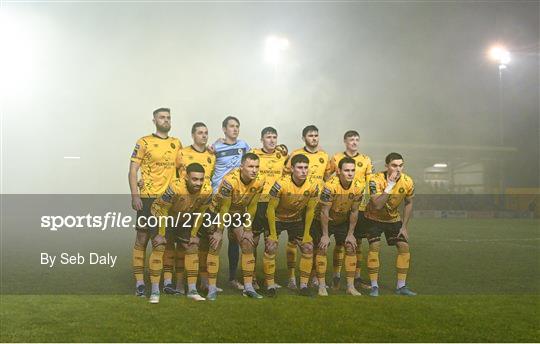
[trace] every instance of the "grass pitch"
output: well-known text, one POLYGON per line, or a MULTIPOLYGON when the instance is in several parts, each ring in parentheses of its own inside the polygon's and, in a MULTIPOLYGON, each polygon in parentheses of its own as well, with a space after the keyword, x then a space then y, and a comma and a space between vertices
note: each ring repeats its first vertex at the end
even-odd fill
MULTIPOLYGON (((276 299, 253 300, 241 297, 238 292, 226 289, 216 302, 193 302, 183 297, 162 295, 160 305, 151 305, 145 300, 132 296, 133 285, 130 268, 132 233, 123 233, 121 240, 115 240, 111 249, 119 255, 118 266, 114 269, 80 266, 58 267, 53 270, 40 266, 33 257, 15 267, 2 265, 2 283, 0 341, 30 342, 71 341, 97 342, 124 341, 147 342, 214 342, 218 341, 239 342, 391 342, 435 341, 454 342, 540 342, 540 222, 536 220, 424 220, 416 219, 410 224, 411 267, 408 284, 421 295, 414 298, 393 296, 395 280, 395 248, 383 246, 381 252, 381 295, 377 300, 366 296, 355 298, 345 295, 343 290, 331 293, 329 297, 302 298, 282 289, 276 299)), ((227 250, 223 249, 219 284, 226 285, 227 250)), ((278 257, 278 282, 285 283, 286 275, 284 255, 278 257)), ((3 247, 2 258, 17 253, 3 247)), ((261 266, 257 266, 261 277, 261 266)))

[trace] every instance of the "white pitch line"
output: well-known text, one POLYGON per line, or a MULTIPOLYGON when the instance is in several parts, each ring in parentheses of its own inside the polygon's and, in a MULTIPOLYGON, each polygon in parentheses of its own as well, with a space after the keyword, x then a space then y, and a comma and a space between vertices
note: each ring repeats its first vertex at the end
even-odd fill
POLYGON ((80 159, 80 156, 65 156, 62 158, 67 159, 80 159))

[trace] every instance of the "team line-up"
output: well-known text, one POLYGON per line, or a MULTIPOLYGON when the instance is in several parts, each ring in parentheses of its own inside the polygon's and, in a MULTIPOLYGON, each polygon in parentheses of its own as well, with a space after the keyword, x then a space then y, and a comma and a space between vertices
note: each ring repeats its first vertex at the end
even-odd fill
POLYGON ((163 272, 163 292, 176 295, 185 294, 192 300, 216 300, 221 289, 216 284, 220 263, 219 254, 225 229, 228 236, 229 284, 249 298, 275 297, 280 286, 275 280, 276 256, 280 233, 287 232, 286 252, 288 273, 287 287, 298 291, 299 295, 312 296, 312 286, 319 296, 328 296, 328 288, 325 278, 327 267, 327 252, 332 234, 336 240, 333 255, 333 289, 339 290, 342 266, 345 266, 346 294, 360 296, 359 288, 369 289, 369 296, 379 296, 378 276, 381 233, 385 235, 386 243, 397 248, 396 268, 397 272, 396 295, 415 296, 406 284, 410 258, 407 225, 412 213, 414 186, 412 178, 403 172, 404 160, 400 153, 389 153, 385 159, 385 171, 374 173, 370 158, 358 152, 359 133, 351 129, 344 134, 345 151, 331 157, 319 147, 319 130, 312 124, 301 131, 305 146, 289 153, 286 146, 278 144, 277 130, 269 126, 261 130, 262 147, 255 149, 239 138, 240 122, 236 117, 228 116, 222 122, 224 137, 208 147, 208 129, 204 123, 198 122, 192 125, 193 144, 184 148, 179 139, 168 136, 171 126, 171 114, 169 108, 159 108, 152 113, 156 132, 138 139, 131 157, 129 177, 133 209, 137 211, 137 217, 158 217, 175 216, 181 213, 202 214, 206 216, 186 216, 186 221, 167 226, 164 221, 153 227, 137 227, 133 255, 136 296, 146 297, 146 289, 144 276, 146 249, 150 241, 152 246, 148 268, 151 284, 150 303, 159 303, 161 276, 163 272), (256 252, 262 235, 264 244, 263 264, 264 287, 255 279, 256 252), (360 279, 360 265, 364 258, 360 248, 363 237, 369 242, 367 265, 369 281, 360 279), (222 219, 233 215, 243 220, 226 225, 222 219), (296 276, 297 250, 300 254, 298 287, 296 276), (240 261, 242 281, 237 280, 237 268, 240 261), (404 203, 402 218, 398 207, 404 203), (187 292, 184 286, 187 274, 187 292), (204 298, 198 291, 207 293, 204 298), (173 273, 177 281, 173 285, 173 273))

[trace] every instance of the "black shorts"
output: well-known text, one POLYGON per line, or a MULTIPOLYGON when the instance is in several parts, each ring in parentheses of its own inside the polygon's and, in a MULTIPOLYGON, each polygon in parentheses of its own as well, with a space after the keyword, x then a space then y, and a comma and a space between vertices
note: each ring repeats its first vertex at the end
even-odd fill
POLYGON ((359 211, 358 216, 358 220, 355 228, 354 235, 357 241, 360 242, 362 238, 367 238, 367 236, 368 232, 367 232, 370 225, 369 219, 365 218, 364 213, 359 211))
MULTIPOLYGON (((329 223, 328 228, 328 235, 330 236, 334 235, 337 245, 344 245, 346 238, 349 225, 349 221, 339 225, 333 225, 329 223)), ((315 244, 319 243, 322 236, 322 228, 320 222, 314 220, 311 228, 310 233, 312 237, 315 244)))
POLYGON ((259 234, 264 233, 269 230, 268 223, 266 213, 268 205, 268 202, 259 202, 257 206, 257 210, 254 219, 253 218, 252 228, 254 235, 261 235, 259 234))
POLYGON ((402 226, 402 222, 386 223, 367 219, 369 225, 367 231, 367 238, 369 243, 377 242, 381 240, 381 234, 384 232, 387 244, 390 246, 394 246, 398 242, 408 242, 403 236, 398 236, 399 231, 402 226))
MULTIPOLYGON (((282 231, 286 231, 288 235, 288 241, 292 242, 297 241, 303 241, 305 223, 304 221, 290 222, 286 222, 276 221, 276 230, 278 238, 282 231)), ((269 237, 270 233, 268 228, 265 232, 265 237, 269 237)))
MULTIPOLYGON (((151 229, 148 226, 144 227, 139 227, 139 220, 142 216, 145 219, 141 222, 147 223, 148 219, 152 216, 151 211, 151 207, 153 203, 156 198, 141 198, 142 202, 143 208, 137 212, 136 220, 137 220, 135 229, 138 231, 140 230, 143 231, 147 231, 151 229)), ((154 227, 153 230, 157 230, 154 227)))
MULTIPOLYGON (((191 216, 190 221, 183 223, 178 224, 176 227, 167 227, 166 232, 167 230, 167 236, 173 237, 176 242, 185 244, 189 243, 190 238, 191 236, 191 232, 195 223, 195 218, 191 216)), ((200 237, 200 233, 202 228, 202 225, 200 230, 199 228, 198 236, 200 237)))

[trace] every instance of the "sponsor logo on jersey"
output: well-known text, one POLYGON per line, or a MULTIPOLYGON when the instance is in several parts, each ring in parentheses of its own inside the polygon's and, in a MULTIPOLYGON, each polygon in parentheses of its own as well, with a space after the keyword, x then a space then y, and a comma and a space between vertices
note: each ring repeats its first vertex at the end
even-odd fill
POLYGON ((324 159, 323 158, 319 158, 319 161, 322 165, 324 163, 324 159))
POLYGON ((362 167, 363 165, 363 163, 362 162, 358 162, 357 165, 358 167, 362 167))
POLYGON ((170 144, 171 148, 175 149, 176 147, 174 143, 172 143, 170 144))
POLYGON ((399 193, 404 193, 405 191, 406 190, 402 187, 400 188, 399 189, 399 193))

